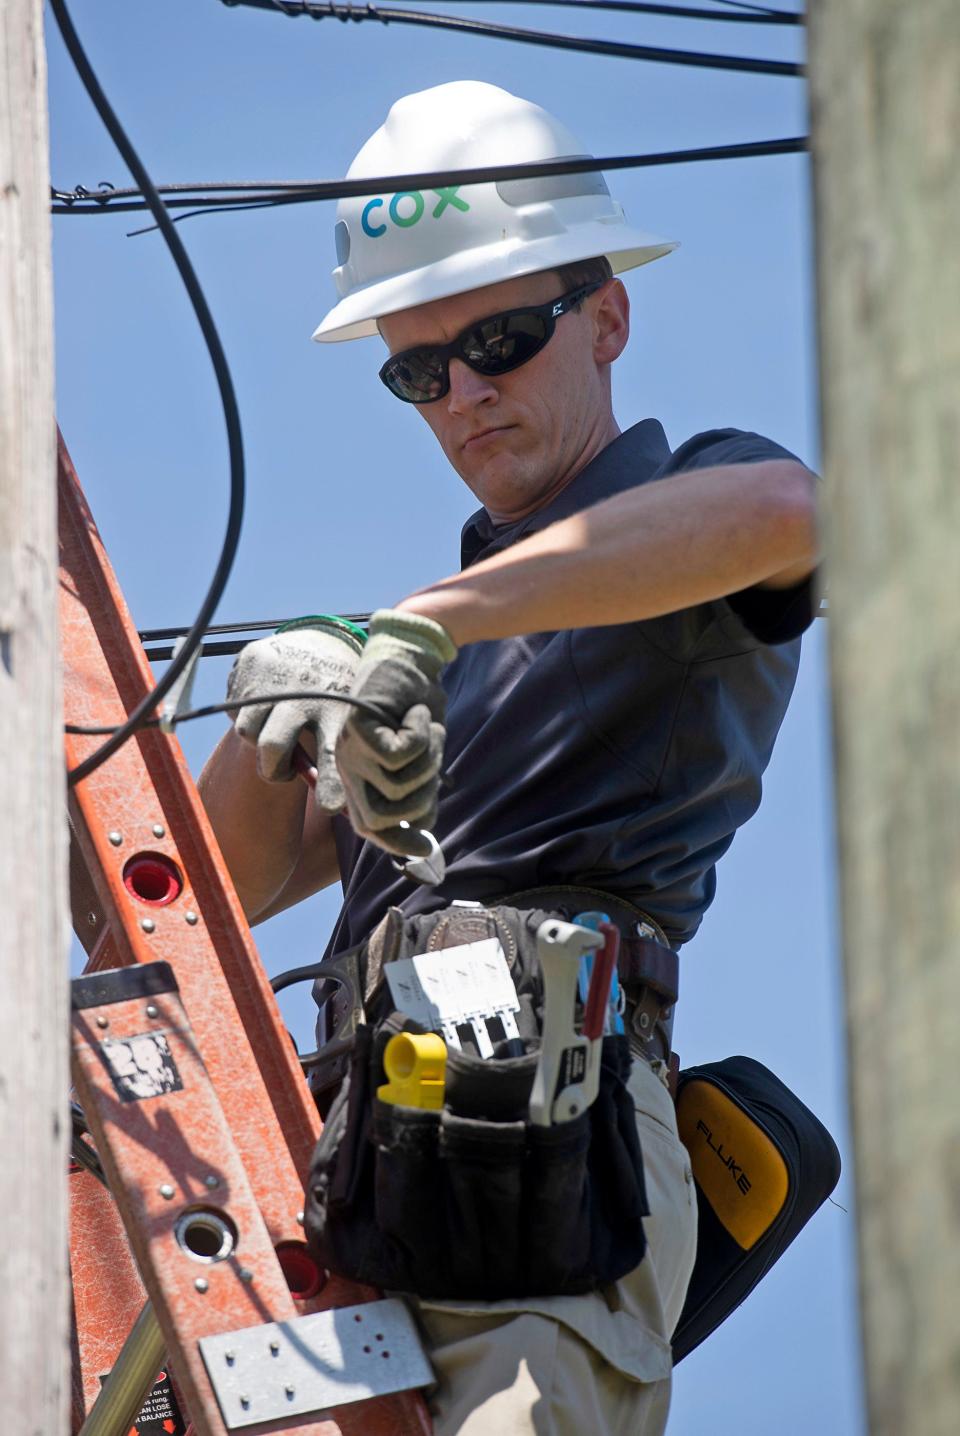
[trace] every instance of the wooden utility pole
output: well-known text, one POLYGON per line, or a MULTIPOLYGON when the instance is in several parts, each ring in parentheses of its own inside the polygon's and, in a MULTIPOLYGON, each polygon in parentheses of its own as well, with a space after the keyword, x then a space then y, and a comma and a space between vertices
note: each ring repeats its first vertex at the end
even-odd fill
POLYGON ((861 1302, 871 1436, 954 1436, 960 1422, 960 8, 956 0, 815 0, 810 19, 824 448, 828 498, 829 582, 850 1073, 858 1197, 861 1302))
POLYGON ((4 1430, 30 1436, 58 1436, 67 1430, 69 1381, 68 1296, 66 1265, 67 1059, 67 975, 66 827, 57 631, 56 479, 46 82, 41 0, 3 0, 0 4, 0 1135, 0 1422, 4 1430))

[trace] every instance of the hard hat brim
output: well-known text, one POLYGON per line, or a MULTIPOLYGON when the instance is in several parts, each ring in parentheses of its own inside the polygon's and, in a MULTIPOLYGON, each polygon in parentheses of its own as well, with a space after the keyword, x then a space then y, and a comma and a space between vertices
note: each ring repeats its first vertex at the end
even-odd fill
POLYGON ((567 237, 567 245, 557 234, 538 244, 511 238, 481 248, 465 249, 413 272, 408 271, 376 281, 348 295, 332 308, 311 336, 316 342, 339 342, 378 334, 377 321, 387 315, 513 278, 605 254, 617 274, 666 255, 679 246, 677 241, 666 240, 618 225, 615 247, 610 248, 611 226, 599 221, 579 227, 567 237))

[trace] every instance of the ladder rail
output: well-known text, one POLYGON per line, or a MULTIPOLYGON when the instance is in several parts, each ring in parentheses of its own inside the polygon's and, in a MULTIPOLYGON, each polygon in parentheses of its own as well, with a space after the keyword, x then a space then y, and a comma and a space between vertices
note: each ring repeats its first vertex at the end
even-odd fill
MULTIPOLYGON (((282 1023, 245 919, 177 741, 147 729, 70 791, 70 816, 76 840, 123 961, 148 961, 160 958, 176 961, 191 1018, 201 1035, 207 1060, 215 1070, 224 1041, 216 1042, 217 1028, 234 1030, 233 1013, 237 1013, 247 1039, 240 1050, 232 1040, 228 1064, 243 1081, 248 1064, 258 1069, 303 1183, 319 1129, 319 1119, 282 1023), (157 852, 174 862, 187 879, 181 899, 157 911, 142 907, 136 914, 122 879, 125 861, 137 851, 157 852), (202 973, 201 991, 190 992, 183 969, 190 959, 202 973), (188 911, 198 919, 187 932, 188 946, 181 940, 188 911), (156 924, 149 934, 141 925, 145 919, 156 924), (120 844, 111 843, 110 835, 120 833, 120 844), (212 1009, 202 1022, 201 1008, 212 1009)), ((61 438, 59 456, 61 559, 61 626, 64 651, 64 706, 69 720, 91 724, 117 722, 152 686, 151 673, 61 438)), ((96 739, 65 735, 67 763, 72 768, 96 746, 96 739)), ((227 1092, 221 1094, 239 1140, 247 1124, 241 1100, 233 1113, 227 1092)))
MULTIPOLYGON (((74 846, 73 917, 90 955, 87 971, 168 962, 181 992, 190 1038, 184 1050, 203 1054, 199 1065, 223 1114, 225 1163, 237 1162, 231 1189, 249 1187, 251 1206, 243 1223, 263 1221, 268 1244, 302 1243, 302 1193, 321 1123, 178 742, 156 730, 144 730, 70 790, 69 809, 74 846)), ((61 437, 58 464, 61 552, 60 608, 66 718, 81 725, 118 724, 153 685, 147 661, 61 437)), ((198 1436, 218 1431, 217 1415, 197 1409, 203 1380, 195 1368, 194 1335, 182 1336, 183 1296, 161 1296, 153 1253, 144 1237, 145 1213, 119 1139, 126 1127, 141 1138, 144 1157, 156 1135, 104 1089, 99 1100, 94 1089, 104 1067, 94 1031, 83 1018, 75 1065, 88 1120, 184 1391, 198 1436)), ((420 1393, 410 1389, 337 1408, 336 1422, 291 1422, 289 1430, 380 1436, 427 1436, 432 1427, 420 1393)), ((272 1292, 259 1320, 376 1300, 375 1290, 331 1276, 319 1294, 294 1305, 272 1249, 260 1264, 270 1275, 257 1285, 272 1292)), ((88 1290, 77 1321, 105 1323, 111 1336, 95 1357, 101 1366, 108 1347, 115 1360, 143 1305, 142 1291, 129 1281, 122 1301, 93 1310, 88 1290)), ((87 756, 97 740, 71 733, 64 737, 68 768, 87 756)), ((87 1409, 104 1373, 87 1365, 81 1374, 87 1409)), ((107 1240, 120 1268, 131 1259, 112 1233, 107 1240)), ((234 1329, 243 1298, 223 1329, 234 1329)), ((289 1429, 273 1422, 262 1430, 289 1429)))

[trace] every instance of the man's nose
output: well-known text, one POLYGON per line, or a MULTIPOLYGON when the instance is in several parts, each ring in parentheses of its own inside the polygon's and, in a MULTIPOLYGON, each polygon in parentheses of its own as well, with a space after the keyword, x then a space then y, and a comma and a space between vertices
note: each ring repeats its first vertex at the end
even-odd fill
POLYGON ((459 359, 454 358, 449 361, 449 375, 450 387, 448 395, 448 409, 451 414, 464 413, 482 403, 495 401, 499 393, 489 378, 479 373, 459 359))

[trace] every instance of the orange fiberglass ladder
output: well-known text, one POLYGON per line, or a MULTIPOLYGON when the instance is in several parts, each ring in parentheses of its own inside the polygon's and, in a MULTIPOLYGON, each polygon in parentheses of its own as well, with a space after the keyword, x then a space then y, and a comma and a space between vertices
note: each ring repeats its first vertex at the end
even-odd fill
MULTIPOLYGON (((426 1436, 432 1428, 419 1389, 432 1378, 405 1305, 318 1269, 303 1239, 303 1190, 320 1120, 177 741, 154 727, 140 732, 70 790, 71 900, 75 927, 89 955, 86 973, 72 984, 73 1069, 80 1119, 91 1137, 70 1175, 70 1248, 74 1311, 73 1431, 88 1436, 174 1436, 274 1432, 321 1436, 426 1436)), ((62 441, 59 454, 60 594, 65 713, 74 725, 117 725, 154 686, 147 661, 62 441)), ((67 734, 66 759, 71 769, 93 751, 100 739, 67 734)))

